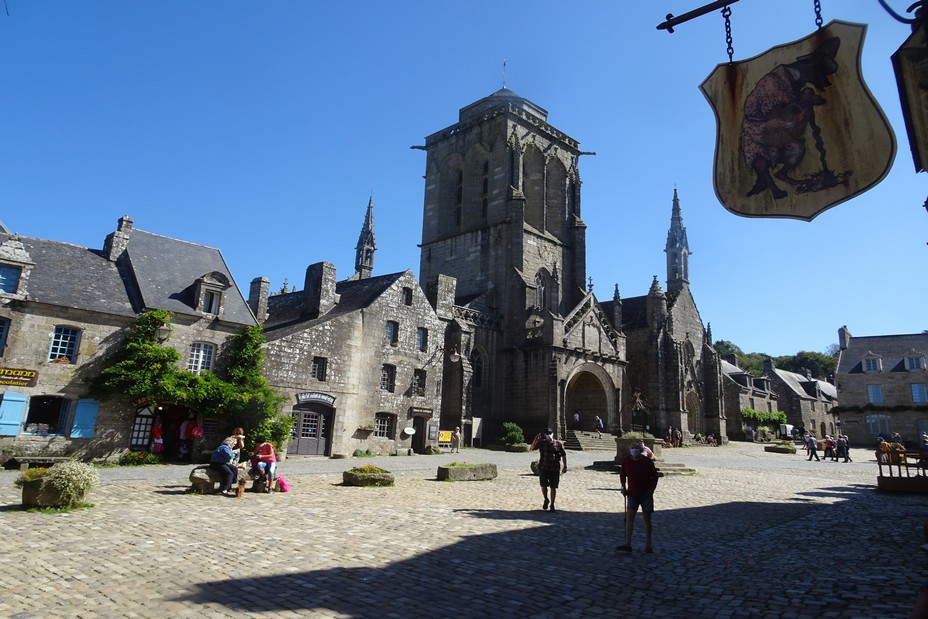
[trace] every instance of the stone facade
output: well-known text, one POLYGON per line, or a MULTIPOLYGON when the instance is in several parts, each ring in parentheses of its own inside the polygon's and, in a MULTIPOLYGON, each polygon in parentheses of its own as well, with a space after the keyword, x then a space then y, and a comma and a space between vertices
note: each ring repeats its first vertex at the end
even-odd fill
POLYGON ((772 389, 777 393, 780 409, 787 414, 787 422, 797 428, 808 430, 814 430, 819 438, 829 434, 833 436, 837 430, 831 411, 838 403, 838 392, 834 385, 826 381, 813 378, 810 373, 800 374, 776 368, 772 360, 767 358, 764 363, 764 375, 770 378, 772 389))
MULTIPOLYGON (((373 253, 361 252, 366 245, 359 243, 360 260, 354 277, 337 283, 335 267, 325 262, 308 266, 304 289, 268 296, 266 280, 259 278, 253 282, 249 302, 263 322, 267 356, 266 375, 271 386, 289 400, 285 406, 295 417, 294 434, 287 453, 305 455, 350 455, 356 450, 369 450, 373 453, 423 452, 437 443, 441 413, 442 373, 451 365, 444 341, 446 323, 439 318, 411 271, 372 277, 373 253), (267 307, 265 315, 257 309, 267 307)), ((449 280, 446 294, 454 295, 454 281, 449 280)))
POLYGON ((729 438, 733 440, 754 440, 753 432, 755 423, 745 420, 741 413, 746 409, 768 413, 780 412, 777 392, 773 391, 770 378, 766 376, 754 377, 737 366, 737 359, 722 359, 724 409, 726 416, 726 427, 729 438))
POLYGON ((921 433, 928 432, 928 362, 928 337, 927 333, 856 337, 844 325, 838 332, 840 351, 835 379, 841 406, 835 411, 843 433, 847 434, 852 446, 874 446, 879 435, 898 432, 912 448, 919 446, 921 433))
POLYGON ((157 413, 144 405, 115 400, 99 402, 89 397, 87 387, 100 370, 102 360, 121 344, 126 327, 145 309, 166 309, 174 314, 170 339, 163 345, 176 347, 186 368, 194 345, 199 354, 207 348, 211 353, 209 369, 215 370, 230 335, 256 323, 217 250, 133 229, 131 218, 122 217, 117 230, 108 236, 101 251, 63 243, 5 234, 0 235, 0 377, 0 444, 6 457, 21 455, 75 456, 86 459, 110 457, 132 448, 148 450, 153 416, 162 415, 165 427, 165 445, 173 450, 179 443, 174 436, 183 420, 195 415, 201 425, 218 433, 218 421, 210 417, 210 411, 192 411, 165 403, 157 413))

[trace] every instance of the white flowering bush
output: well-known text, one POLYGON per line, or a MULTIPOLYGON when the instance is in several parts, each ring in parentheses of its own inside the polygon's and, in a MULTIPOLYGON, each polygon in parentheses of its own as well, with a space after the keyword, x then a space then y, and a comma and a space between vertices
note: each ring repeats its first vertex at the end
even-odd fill
POLYGON ((67 504, 71 506, 76 506, 83 502, 85 497, 99 482, 99 477, 95 468, 92 465, 72 460, 53 465, 43 478, 43 486, 50 486, 56 490, 67 504))

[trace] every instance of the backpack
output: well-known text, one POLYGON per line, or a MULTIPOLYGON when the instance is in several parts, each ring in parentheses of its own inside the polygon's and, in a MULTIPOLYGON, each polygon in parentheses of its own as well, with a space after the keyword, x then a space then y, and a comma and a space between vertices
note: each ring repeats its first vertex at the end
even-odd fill
POLYGON ((277 477, 277 487, 276 485, 278 491, 286 493, 286 492, 290 492, 290 486, 286 479, 282 476, 277 477))

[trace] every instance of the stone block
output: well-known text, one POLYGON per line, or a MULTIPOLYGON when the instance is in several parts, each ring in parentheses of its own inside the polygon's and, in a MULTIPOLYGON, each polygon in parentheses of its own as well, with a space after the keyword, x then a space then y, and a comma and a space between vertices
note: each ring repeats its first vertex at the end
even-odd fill
POLYGON ((497 477, 497 465, 490 463, 476 463, 472 464, 442 465, 438 467, 437 478, 440 481, 476 481, 493 479, 497 477))
MULTIPOLYGON (((190 472, 189 477, 193 490, 201 494, 213 494, 218 493, 219 486, 221 483, 221 478, 218 472, 206 465, 196 467, 190 472)), ((239 468, 238 480, 247 479, 247 476, 244 470, 239 468)))

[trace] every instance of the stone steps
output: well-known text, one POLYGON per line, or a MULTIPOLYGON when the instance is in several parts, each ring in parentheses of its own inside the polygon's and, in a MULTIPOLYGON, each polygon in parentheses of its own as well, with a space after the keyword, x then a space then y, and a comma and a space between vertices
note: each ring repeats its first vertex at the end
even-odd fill
POLYGON ((564 445, 566 450, 583 451, 603 451, 616 452, 615 436, 607 433, 603 433, 602 438, 598 438, 595 432, 582 432, 568 430, 564 439, 564 445))

